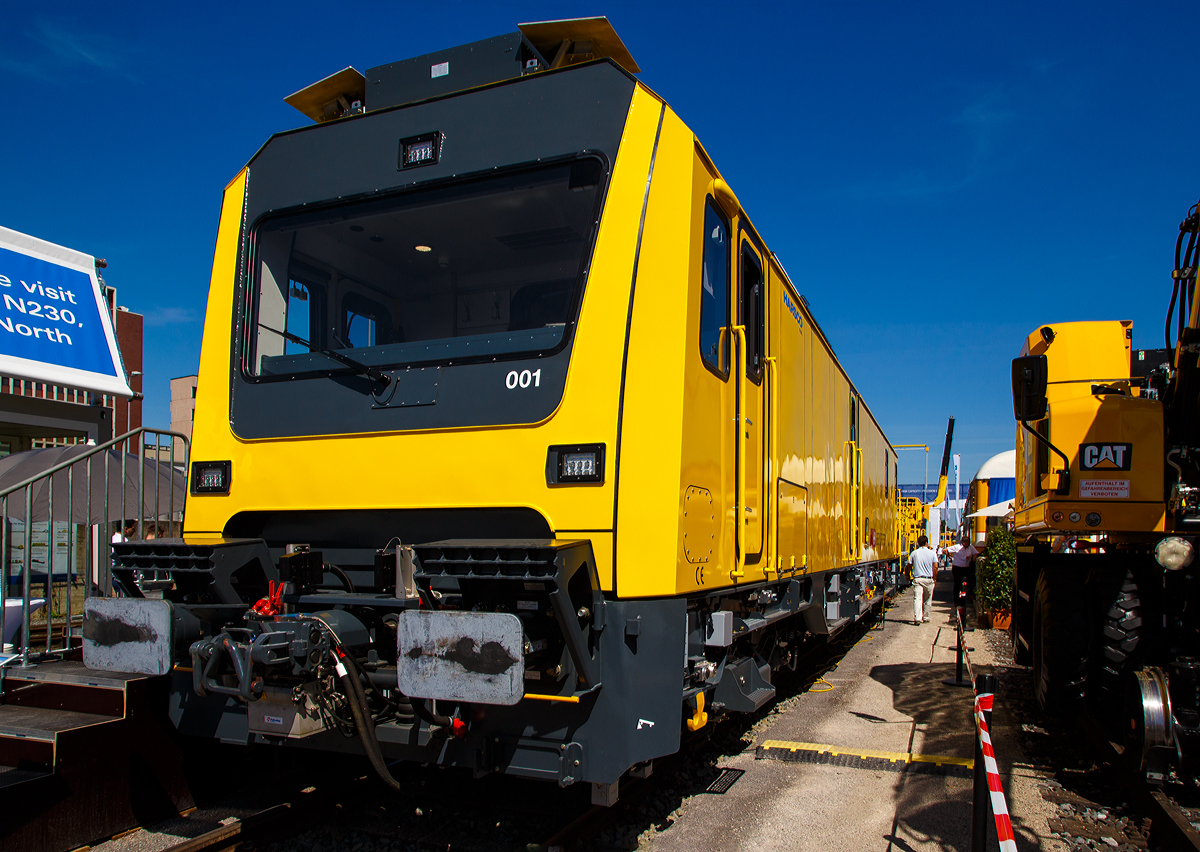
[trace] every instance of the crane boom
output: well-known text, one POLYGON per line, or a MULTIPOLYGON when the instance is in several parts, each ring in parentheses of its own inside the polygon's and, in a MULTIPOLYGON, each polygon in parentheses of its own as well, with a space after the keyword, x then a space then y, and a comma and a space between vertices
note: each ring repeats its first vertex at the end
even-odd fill
POLYGON ((938 488, 935 499, 931 504, 935 506, 940 505, 946 498, 948 475, 948 469, 951 456, 950 453, 951 449, 955 418, 951 415, 949 418, 941 466, 938 488))

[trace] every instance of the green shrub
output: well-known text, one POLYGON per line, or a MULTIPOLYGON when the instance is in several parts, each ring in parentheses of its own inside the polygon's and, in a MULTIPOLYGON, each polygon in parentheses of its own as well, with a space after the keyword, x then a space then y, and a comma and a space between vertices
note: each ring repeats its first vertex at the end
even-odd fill
POLYGON ((986 552, 977 561, 977 606, 982 611, 1008 610, 1011 605, 1012 582, 1016 564, 1016 541, 1011 532, 1001 523, 988 532, 986 552))

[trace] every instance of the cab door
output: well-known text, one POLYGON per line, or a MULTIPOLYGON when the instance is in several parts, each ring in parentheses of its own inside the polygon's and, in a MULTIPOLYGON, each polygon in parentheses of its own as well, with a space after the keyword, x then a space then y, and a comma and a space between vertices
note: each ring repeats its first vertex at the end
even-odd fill
POLYGON ((846 523, 846 538, 847 544, 845 557, 850 562, 857 562, 861 560, 864 540, 864 529, 862 487, 862 453, 860 442, 859 422, 860 414, 859 409, 860 401, 852 390, 849 397, 849 437, 844 446, 845 469, 846 473, 843 488, 846 523))
POLYGON ((765 368, 765 265, 762 252, 747 231, 741 230, 737 259, 738 285, 736 290, 737 356, 736 366, 740 440, 742 451, 738 454, 741 526, 740 533, 745 538, 744 551, 747 565, 753 565, 764 559, 764 497, 768 494, 765 458, 766 395, 765 368))

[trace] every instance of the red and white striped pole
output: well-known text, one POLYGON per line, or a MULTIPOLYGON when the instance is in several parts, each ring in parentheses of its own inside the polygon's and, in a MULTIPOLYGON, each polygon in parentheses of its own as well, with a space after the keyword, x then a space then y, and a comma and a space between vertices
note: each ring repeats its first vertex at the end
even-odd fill
POLYGON ((975 748, 974 779, 974 800, 972 816, 972 852, 984 852, 987 842, 987 815, 989 808, 994 816, 1000 852, 1016 852, 1015 838, 990 735, 990 728, 996 678, 990 675, 978 675, 975 680, 974 716, 977 734, 975 748))

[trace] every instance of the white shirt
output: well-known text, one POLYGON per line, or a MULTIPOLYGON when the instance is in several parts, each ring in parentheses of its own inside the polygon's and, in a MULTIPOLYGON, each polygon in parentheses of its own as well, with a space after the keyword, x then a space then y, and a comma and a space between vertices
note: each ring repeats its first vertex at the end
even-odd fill
POLYGON ((908 563, 913 569, 913 578, 933 578, 934 567, 937 563, 937 554, 926 545, 911 552, 908 558, 908 563))
POLYGON ((127 540, 121 532, 117 532, 112 536, 111 543, 122 543, 127 540))
POLYGON ((969 566, 972 559, 978 555, 978 552, 973 545, 968 545, 964 547, 960 546, 953 553, 951 561, 953 566, 960 567, 965 567, 969 566))

